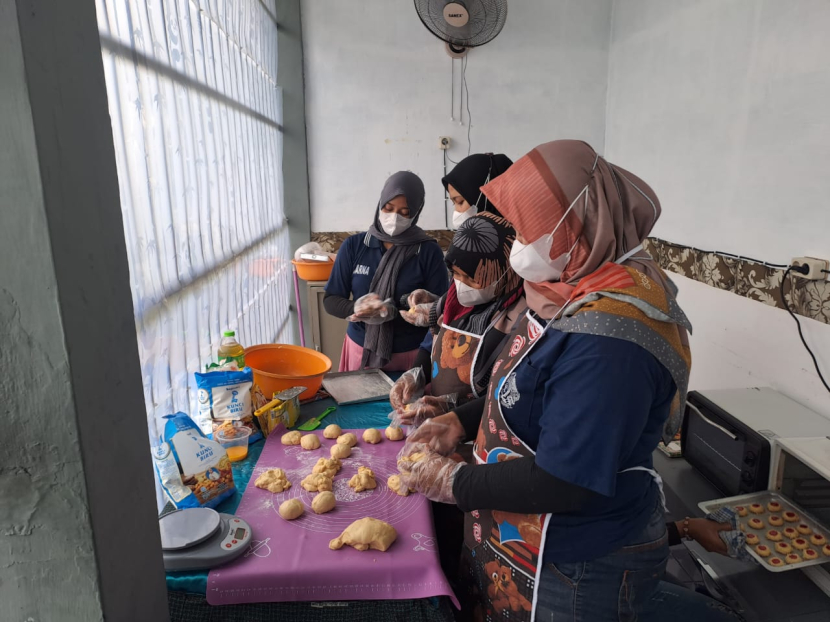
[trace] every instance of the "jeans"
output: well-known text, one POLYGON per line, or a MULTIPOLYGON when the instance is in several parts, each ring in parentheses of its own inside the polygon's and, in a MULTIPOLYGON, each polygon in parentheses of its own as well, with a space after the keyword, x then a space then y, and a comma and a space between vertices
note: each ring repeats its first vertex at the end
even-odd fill
POLYGON ((536 614, 536 622, 656 622, 660 621, 681 622, 739 622, 742 618, 717 601, 688 589, 662 581, 669 553, 663 509, 658 505, 644 530, 628 545, 604 557, 585 562, 567 563, 545 563, 540 578, 536 614))

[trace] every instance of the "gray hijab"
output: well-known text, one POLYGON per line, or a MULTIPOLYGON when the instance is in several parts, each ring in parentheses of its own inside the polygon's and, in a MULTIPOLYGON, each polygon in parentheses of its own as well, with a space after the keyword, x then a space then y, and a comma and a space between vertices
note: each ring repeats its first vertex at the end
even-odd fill
MULTIPOLYGON (((380 241, 394 244, 384 254, 372 280, 370 291, 376 294, 383 300, 394 298, 396 285, 401 267, 419 252, 421 242, 435 241, 416 225, 424 205, 425 191, 422 180, 412 172, 400 171, 389 177, 384 185, 376 210, 373 224, 369 229, 369 233, 380 241), (410 212, 411 226, 396 236, 389 236, 380 225, 379 216, 382 207, 397 196, 405 196, 410 212)), ((365 335, 362 362, 362 368, 381 368, 391 361, 394 335, 393 320, 382 324, 365 324, 365 335)))

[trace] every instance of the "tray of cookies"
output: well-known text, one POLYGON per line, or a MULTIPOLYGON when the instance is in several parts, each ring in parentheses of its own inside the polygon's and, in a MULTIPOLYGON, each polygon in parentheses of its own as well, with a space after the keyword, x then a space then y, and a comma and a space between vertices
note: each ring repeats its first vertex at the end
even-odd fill
POLYGON ((781 572, 830 562, 830 531, 819 521, 787 498, 773 491, 764 491, 698 503, 701 510, 708 514, 724 507, 732 508, 737 514, 740 527, 745 533, 747 550, 763 567, 772 572, 781 572))

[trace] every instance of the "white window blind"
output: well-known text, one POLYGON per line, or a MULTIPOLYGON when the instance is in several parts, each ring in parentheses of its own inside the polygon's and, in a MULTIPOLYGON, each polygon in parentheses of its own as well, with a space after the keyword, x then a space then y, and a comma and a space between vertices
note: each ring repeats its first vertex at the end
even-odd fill
POLYGON ((195 415, 194 374, 212 360, 223 330, 235 330, 242 345, 293 341, 289 319, 290 271, 287 229, 282 201, 282 102, 277 80, 277 26, 274 0, 97 0, 97 10, 116 156, 150 438, 157 439, 162 431, 161 416, 180 410, 195 415))

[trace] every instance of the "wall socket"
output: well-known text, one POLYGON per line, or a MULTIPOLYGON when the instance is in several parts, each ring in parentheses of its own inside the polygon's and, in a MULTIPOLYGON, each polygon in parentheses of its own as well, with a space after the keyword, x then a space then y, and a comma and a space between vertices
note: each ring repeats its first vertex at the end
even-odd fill
POLYGON ((444 150, 445 150, 449 149, 451 145, 451 141, 450 137, 446 136, 440 136, 439 139, 439 149, 444 150))
POLYGON ((797 257, 792 259, 791 265, 795 267, 800 267, 805 266, 809 268, 809 272, 805 274, 797 273, 793 273, 797 276, 809 280, 825 280, 827 276, 828 264, 827 260, 808 257, 797 257))

